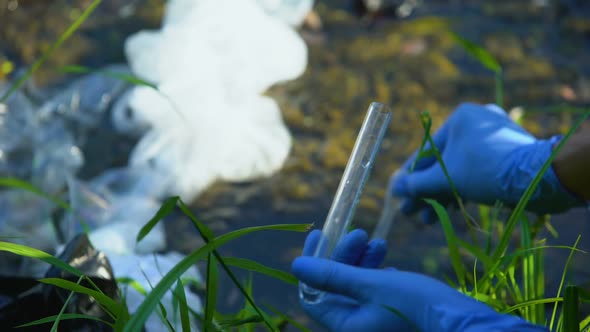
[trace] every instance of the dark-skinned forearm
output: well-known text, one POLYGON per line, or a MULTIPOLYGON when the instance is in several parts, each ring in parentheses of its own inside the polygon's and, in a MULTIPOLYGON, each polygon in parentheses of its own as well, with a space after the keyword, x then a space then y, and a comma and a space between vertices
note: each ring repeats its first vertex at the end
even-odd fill
POLYGON ((555 158, 552 165, 554 170, 562 185, 569 191, 575 195, 590 202, 590 127, 579 128, 564 145, 555 158))

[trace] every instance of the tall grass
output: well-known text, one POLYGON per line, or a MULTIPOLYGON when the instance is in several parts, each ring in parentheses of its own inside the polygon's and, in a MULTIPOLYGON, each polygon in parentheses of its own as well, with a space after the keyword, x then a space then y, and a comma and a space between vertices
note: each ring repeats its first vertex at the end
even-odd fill
POLYGON ((498 106, 503 107, 504 102, 503 83, 503 73, 502 68, 498 61, 484 48, 469 40, 455 33, 451 33, 451 37, 472 57, 484 67, 493 72, 495 77, 495 101, 498 106))
MULTIPOLYGON (((565 286, 565 296, 563 289, 572 255, 577 251, 578 238, 572 246, 546 246, 544 239, 537 239, 539 227, 548 226, 549 233, 557 234, 544 217, 539 217, 536 223, 531 223, 524 213, 527 204, 543 176, 562 147, 590 114, 590 110, 578 110, 583 114, 554 149, 552 154, 532 181, 507 220, 497 220, 498 205, 492 210, 486 207, 480 207, 480 216, 482 220, 482 233, 486 234, 484 243, 470 243, 457 239, 447 214, 436 202, 430 201, 441 221, 449 247, 456 251, 462 250, 470 254, 483 269, 480 278, 476 279, 475 265, 473 277, 465 274, 464 261, 457 255, 451 255, 457 280, 470 280, 474 283, 469 294, 504 312, 514 312, 532 322, 548 326, 551 331, 578 331, 590 328, 590 316, 580 320, 577 303, 590 300, 586 291, 574 285, 565 286), (545 278, 544 251, 550 248, 567 249, 571 251, 564 265, 559 289, 555 297, 545 297, 545 278), (516 226, 520 225, 520 242, 518 250, 512 253, 507 252, 516 226), (549 321, 547 321, 547 304, 553 304, 549 321), (493 249, 493 233, 499 240, 493 249)), ((503 108, 503 97, 502 68, 498 61, 484 48, 454 33, 452 37, 465 51, 483 66, 495 74, 495 94, 496 104, 503 108)), ((438 162, 443 164, 442 159, 437 155, 438 162)))
MULTIPOLYGON (((204 317, 197 313, 193 313, 202 324, 203 331, 222 331, 242 327, 247 330, 253 328, 251 325, 262 325, 269 331, 279 331, 278 326, 285 323, 284 319, 275 320, 258 305, 253 300, 251 287, 244 286, 236 277, 229 267, 231 266, 267 275, 296 286, 297 282, 294 276, 286 272, 274 269, 243 258, 224 258, 217 252, 217 248, 229 242, 254 232, 271 230, 276 231, 305 232, 309 230, 311 224, 285 224, 248 227, 215 237, 208 227, 196 219, 181 200, 177 197, 172 197, 165 202, 153 218, 146 224, 138 235, 138 242, 145 237, 153 227, 177 207, 183 213, 190 219, 207 244, 186 256, 181 262, 164 275, 160 282, 146 295, 145 299, 133 315, 129 315, 128 311, 124 303, 114 301, 108 297, 92 282, 92 288, 79 285, 81 280, 92 281, 78 270, 54 256, 39 250, 21 245, 0 241, 0 251, 10 252, 25 257, 39 259, 67 271, 80 278, 77 283, 60 279, 41 279, 40 282, 68 290, 73 293, 79 293, 88 295, 95 299, 113 320, 105 323, 117 331, 141 331, 145 322, 155 309, 163 310, 160 304, 162 297, 168 292, 174 293, 175 303, 180 309, 183 331, 189 331, 188 318, 188 305, 183 292, 181 277, 190 267, 200 261, 206 262, 206 284, 207 288, 204 317), (249 314, 246 320, 243 316, 244 312, 240 312, 234 316, 222 315, 216 309, 217 288, 219 275, 218 264, 227 273, 246 301, 246 310, 249 314)), ((65 303, 59 315, 49 317, 27 324, 27 326, 42 324, 53 321, 56 328, 60 319, 95 319, 91 316, 63 314, 68 302, 65 303)), ((163 314, 162 320, 166 321, 166 314, 163 314)))
MULTIPOLYGON (((435 211, 440 221, 449 249, 449 255, 459 286, 454 285, 463 292, 493 307, 500 312, 513 312, 534 323, 547 326, 553 331, 577 331, 589 325, 590 315, 580 322, 577 311, 579 301, 589 299, 579 295, 583 290, 571 284, 568 296, 564 296, 562 291, 573 252, 584 252, 577 249, 579 239, 571 246, 546 246, 543 239, 536 239, 540 225, 545 225, 545 218, 539 218, 536 224, 531 223, 524 213, 527 204, 556 155, 590 113, 588 110, 573 126, 554 149, 551 155, 527 188, 507 220, 497 220, 498 204, 492 211, 488 208, 480 209, 483 228, 477 231, 486 235, 483 242, 473 238, 471 243, 459 238, 444 207, 435 200, 425 199, 435 211), (545 278, 544 251, 550 248, 570 250, 570 254, 564 265, 559 289, 555 297, 545 297, 545 278), (521 236, 519 246, 513 253, 508 251, 516 226, 520 225, 521 236), (472 269, 468 269, 461 253, 467 253, 475 262, 472 269), (496 233, 497 242, 493 248, 493 224, 501 225, 496 233), (548 322, 546 304, 554 304, 550 319, 548 322), (558 308, 561 303, 561 311, 557 320, 558 308), (475 267, 479 263, 480 268, 475 267)), ((433 155, 442 166, 453 191, 458 196, 444 165, 441 155, 430 136, 429 116, 427 112, 423 112, 422 117, 425 130, 425 141, 429 142, 432 150, 428 155, 433 155)), ((459 203, 459 209, 464 210, 464 206, 459 203)), ((465 216, 467 211, 462 211, 465 216)))

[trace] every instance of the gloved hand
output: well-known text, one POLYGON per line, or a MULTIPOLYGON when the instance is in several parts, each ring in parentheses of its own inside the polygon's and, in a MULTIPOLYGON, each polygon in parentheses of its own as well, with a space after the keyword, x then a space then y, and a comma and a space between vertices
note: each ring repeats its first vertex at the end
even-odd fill
MULTIPOLYGON (((446 122, 432 137, 434 143, 441 153, 442 159, 457 190, 462 199, 492 206, 497 200, 509 206, 515 206, 526 189, 551 154, 553 145, 559 141, 560 137, 556 136, 546 140, 536 139, 521 127, 512 121, 502 109, 495 105, 481 105, 466 103, 459 106, 446 122)), ((420 198, 433 198, 444 204, 454 201, 450 186, 439 163, 434 156, 419 159, 411 173, 410 169, 417 156, 417 150, 405 163, 401 169, 394 177, 391 185, 394 195, 406 198, 401 207, 402 212, 409 214, 424 208, 426 204, 420 198)), ((539 213, 552 213, 561 212, 575 206, 582 206, 584 202, 568 193, 561 185, 552 168, 548 168, 527 206, 528 210, 539 213)), ((423 209, 423 218, 428 222, 436 218, 433 210, 423 209)))
MULTIPOLYGON (((385 256, 385 242, 381 240, 368 242, 368 235, 363 230, 355 230, 344 237, 334 251, 333 260, 308 257, 299 257, 293 262, 292 269, 296 277, 310 286, 328 292, 321 302, 314 304, 300 303, 307 313, 330 331, 347 332, 368 331, 366 332, 393 331, 433 331, 442 332, 449 331, 476 332, 513 331, 529 332, 548 331, 544 328, 533 325, 515 316, 499 314, 486 305, 462 294, 439 281, 420 274, 389 269, 378 269, 385 256), (398 312, 394 313, 388 307, 398 312)), ((311 255, 322 232, 314 231, 307 238, 304 249, 304 255, 311 255)))

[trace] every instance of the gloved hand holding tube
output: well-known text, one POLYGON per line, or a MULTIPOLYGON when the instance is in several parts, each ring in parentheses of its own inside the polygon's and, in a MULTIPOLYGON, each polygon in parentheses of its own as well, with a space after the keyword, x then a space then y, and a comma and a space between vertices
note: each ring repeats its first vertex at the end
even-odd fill
POLYGON ((303 309, 314 319, 331 331, 346 332, 368 331, 372 332, 417 331, 449 332, 453 331, 472 332, 516 331, 523 332, 539 332, 548 330, 542 327, 531 324, 516 316, 500 314, 484 304, 459 292, 442 282, 421 274, 396 270, 392 268, 380 268, 386 253, 386 243, 382 240, 368 241, 368 235, 362 230, 355 230, 344 236, 334 249, 331 259, 310 257, 322 233, 316 229, 307 237, 303 252, 303 257, 296 258, 292 265, 294 275, 303 282, 316 289, 326 292, 322 301, 315 303, 301 302, 303 309))
MULTIPOLYGON (((337 242, 345 235, 353 216, 361 194, 391 118, 391 113, 386 106, 380 103, 373 102, 369 107, 336 193, 323 227, 322 235, 314 249, 314 257, 329 258, 337 242)), ((308 286, 304 283, 300 283, 300 298, 306 303, 317 303, 322 301, 324 293, 308 286)))

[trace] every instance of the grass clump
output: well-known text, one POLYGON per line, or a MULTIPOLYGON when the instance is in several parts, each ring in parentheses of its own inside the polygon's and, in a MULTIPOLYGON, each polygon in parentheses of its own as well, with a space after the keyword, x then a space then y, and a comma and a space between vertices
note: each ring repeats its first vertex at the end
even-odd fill
POLYGON ((425 134, 419 157, 434 156, 441 165, 449 182, 460 209, 467 222, 472 234, 471 241, 462 240, 455 231, 446 209, 435 200, 425 199, 435 211, 441 223, 449 251, 449 255, 458 285, 449 278, 449 283, 464 293, 488 304, 499 312, 516 314, 535 324, 546 326, 553 331, 579 331, 590 327, 590 315, 581 319, 578 311, 580 302, 590 302, 590 297, 587 291, 574 285, 568 285, 564 288, 567 272, 574 252, 583 252, 577 248, 580 236, 572 246, 547 246, 544 239, 537 239, 540 230, 547 225, 547 216, 539 216, 535 222, 531 222, 524 212, 527 204, 555 156, 573 133, 590 114, 588 110, 573 126, 554 149, 551 155, 525 191, 507 220, 499 220, 499 203, 494 208, 480 207, 481 226, 473 224, 448 174, 440 153, 430 138, 430 117, 426 111, 421 114, 425 134), (564 265, 558 292, 554 297, 546 297, 544 253, 549 248, 570 250, 569 256, 564 265), (512 252, 510 248, 514 233, 520 225, 520 241, 512 252), (474 262, 472 268, 467 268, 465 256, 474 262), (428 141, 431 149, 422 151, 428 141))
MULTIPOLYGON (((152 288, 150 292, 140 289, 145 298, 137 310, 131 316, 123 300, 118 302, 108 297, 87 276, 58 258, 39 250, 21 245, 7 242, 0 242, 0 251, 10 252, 22 256, 42 260, 71 273, 79 278, 77 283, 57 278, 40 279, 42 283, 53 285, 71 292, 59 315, 47 317, 22 326, 31 326, 53 322, 52 331, 56 330, 60 319, 96 319, 90 316, 64 313, 70 298, 75 293, 90 295, 99 303, 112 320, 103 322, 117 331, 142 331, 144 323, 153 312, 159 310, 159 316, 171 330, 174 330, 160 301, 167 292, 172 292, 174 299, 173 303, 180 313, 182 331, 191 331, 189 315, 200 321, 203 331, 252 331, 257 326, 262 326, 269 331, 278 331, 290 321, 286 316, 273 309, 275 317, 264 311, 253 299, 251 282, 246 285, 240 282, 230 268, 235 267, 264 274, 294 285, 298 284, 295 277, 286 272, 271 268, 250 260, 235 257, 225 258, 218 253, 217 248, 231 241, 251 233, 272 230, 277 231, 304 232, 309 230, 311 224, 288 224, 270 225, 244 228, 215 237, 210 229, 198 220, 178 197, 173 197, 165 201, 157 213, 142 229, 136 240, 141 241, 155 225, 173 211, 176 207, 190 219, 206 244, 190 254, 163 276, 160 282, 152 288), (206 289, 204 314, 190 311, 184 292, 184 283, 181 277, 188 269, 199 261, 206 261, 206 289), (219 313, 216 309, 219 275, 219 266, 225 272, 240 291, 246 302, 244 308, 234 315, 226 315, 219 313), (91 286, 87 287, 80 284, 83 280, 88 281, 91 286)), ((132 284, 136 289, 141 286, 132 280, 120 280, 124 283, 132 284)))

